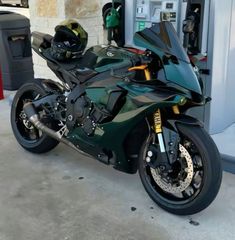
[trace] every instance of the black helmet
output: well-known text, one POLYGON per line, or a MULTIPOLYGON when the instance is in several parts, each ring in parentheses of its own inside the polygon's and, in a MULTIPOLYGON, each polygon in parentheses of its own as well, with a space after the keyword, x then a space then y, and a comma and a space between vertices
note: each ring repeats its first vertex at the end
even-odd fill
POLYGON ((88 35, 87 33, 77 21, 73 20, 65 20, 59 25, 55 28, 55 35, 52 41, 51 50, 51 54, 54 59, 61 61, 77 58, 81 57, 81 56, 87 45, 88 35))

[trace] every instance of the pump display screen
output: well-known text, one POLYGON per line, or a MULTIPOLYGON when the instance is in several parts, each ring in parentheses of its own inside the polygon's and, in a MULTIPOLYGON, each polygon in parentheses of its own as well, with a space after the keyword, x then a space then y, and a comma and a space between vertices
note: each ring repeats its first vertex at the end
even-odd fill
MULTIPOLYGON (((133 5, 134 7, 132 10, 134 15, 130 16, 129 15, 127 10, 126 16, 129 20, 126 22, 131 21, 129 22, 134 21, 130 18, 134 17, 135 19, 134 25, 133 32, 141 31, 145 29, 145 28, 149 28, 157 23, 164 21, 168 21, 171 22, 176 31, 178 31, 179 25, 178 23, 180 14, 179 13, 180 2, 186 0, 137 0, 127 1, 128 0, 124 1, 126 2, 131 6, 133 5), (133 4, 132 4, 129 2, 133 2, 133 4)), ((130 42, 133 42, 133 33, 130 32, 130 35, 127 30, 126 33, 128 35, 128 39, 130 39, 130 42)), ((128 23, 125 24, 128 26, 128 23)))
POLYGON ((173 9, 174 5, 173 3, 167 3, 166 5, 166 9, 173 9))

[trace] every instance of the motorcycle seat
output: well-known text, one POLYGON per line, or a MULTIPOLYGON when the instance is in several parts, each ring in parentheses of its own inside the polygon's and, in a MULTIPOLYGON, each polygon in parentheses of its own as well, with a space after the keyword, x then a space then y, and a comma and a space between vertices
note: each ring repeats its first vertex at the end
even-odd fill
POLYGON ((51 47, 51 43, 53 38, 54 37, 48 34, 43 33, 35 31, 32 34, 33 42, 32 40, 32 45, 33 49, 37 52, 41 50, 39 49, 47 49, 51 47))

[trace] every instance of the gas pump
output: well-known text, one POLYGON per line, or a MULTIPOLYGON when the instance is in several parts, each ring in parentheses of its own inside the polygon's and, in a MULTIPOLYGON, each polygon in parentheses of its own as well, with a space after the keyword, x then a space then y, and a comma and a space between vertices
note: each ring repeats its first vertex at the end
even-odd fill
MULTIPOLYGON (((209 1, 203 0, 188 0, 185 18, 182 25, 183 37, 183 44, 192 62, 200 75, 200 81, 203 88, 203 94, 209 96, 212 94, 210 92, 211 88, 211 84, 210 71, 208 67, 208 51, 207 46, 209 14, 209 1)), ((199 107, 194 109, 193 111, 191 110, 189 114, 198 118, 205 123, 205 124, 208 129, 209 121, 209 112, 208 106, 205 107, 199 107)))
POLYGON ((179 0, 164 1, 148 0, 137 0, 136 7, 136 14, 135 19, 136 17, 135 29, 136 31, 140 31, 147 27, 150 27, 156 23, 162 21, 170 21, 173 25, 175 27, 176 31, 178 30, 179 6, 179 0))
POLYGON ((117 46, 122 47, 124 46, 125 42, 125 0, 112 0, 112 2, 110 2, 104 5, 102 11, 104 25, 104 29, 106 29, 108 34, 107 39, 108 37, 108 44, 111 44, 112 40, 116 42, 117 46))
POLYGON ((182 2, 184 0, 133 0, 131 1, 125 1, 125 7, 126 11, 125 18, 125 27, 126 31, 125 40, 125 46, 130 47, 134 47, 133 40, 134 33, 136 32, 152 26, 157 23, 163 21, 170 21, 173 25, 180 38, 180 33, 182 30, 181 22, 182 16, 185 18, 185 10, 181 12, 181 7, 186 4, 182 2))
POLYGON ((189 53, 195 55, 200 53, 206 56, 207 54, 207 40, 208 36, 209 14, 209 9, 210 1, 202 0, 188 0, 187 3, 186 18, 183 24, 184 42, 184 46, 188 49, 189 53), (191 28, 193 29, 188 29, 191 28))
POLYGON ((125 46, 130 47, 134 47, 133 41, 133 37, 135 32, 140 31, 146 28, 150 27, 156 23, 163 21, 170 21, 173 25, 180 39, 192 54, 199 54, 206 55, 207 51, 207 36, 208 32, 209 12, 210 0, 129 0, 125 2, 125 46), (191 29, 182 29, 183 23, 184 25, 190 20, 194 24, 193 28, 193 32, 186 32, 191 29))
POLYGON ((186 50, 189 54, 197 54, 199 51, 199 37, 198 33, 199 31, 200 19, 199 8, 194 9, 196 10, 190 12, 183 23, 183 28, 184 38, 183 45, 186 50))

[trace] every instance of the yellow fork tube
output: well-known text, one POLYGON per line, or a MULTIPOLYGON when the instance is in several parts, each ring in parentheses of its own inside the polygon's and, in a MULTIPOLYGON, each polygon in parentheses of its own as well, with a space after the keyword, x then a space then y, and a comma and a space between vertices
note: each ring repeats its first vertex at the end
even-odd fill
POLYGON ((162 132, 162 126, 161 113, 159 108, 154 114, 154 128, 155 132, 157 135, 160 148, 161 153, 166 152, 165 145, 162 132))

